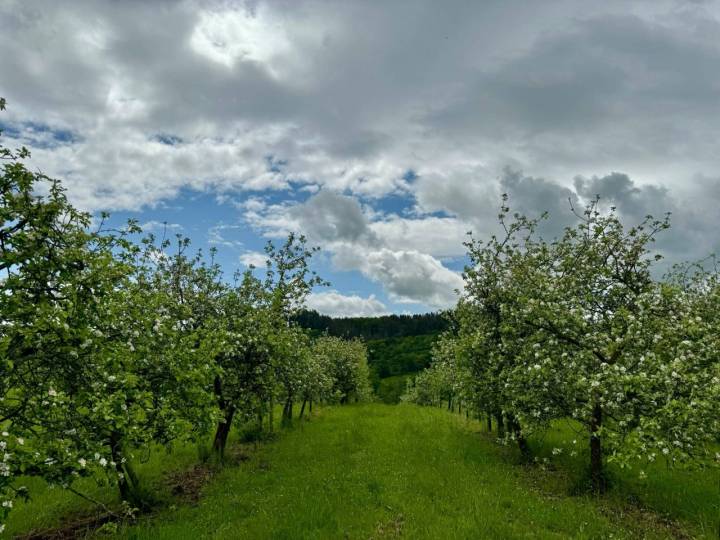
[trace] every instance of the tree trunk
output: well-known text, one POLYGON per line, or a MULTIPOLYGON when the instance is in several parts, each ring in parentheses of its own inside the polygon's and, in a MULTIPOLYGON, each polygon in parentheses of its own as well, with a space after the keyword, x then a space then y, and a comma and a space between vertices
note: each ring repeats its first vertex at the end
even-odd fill
POLYGON ((507 419, 507 426, 514 436, 522 456, 525 461, 531 461, 532 453, 527 441, 524 435, 520 424, 514 415, 508 414, 507 419))
POLYGON ((224 452, 226 447, 228 436, 232 426, 232 422, 235 412, 235 406, 229 406, 227 410, 224 411, 224 417, 222 421, 218 423, 218 424, 213 442, 213 450, 221 461, 224 457, 224 452))
POLYGON ((293 404, 292 397, 287 397, 285 404, 283 408, 282 422, 284 426, 291 424, 292 420, 292 416, 293 404))
POLYGON ((460 400, 458 403, 458 414, 461 414, 462 412, 462 403, 460 400))
POLYGON ((311 399, 309 403, 309 413, 311 414, 313 410, 313 400, 311 399))
POLYGON ((272 396, 270 396, 269 401, 269 433, 273 433, 274 427, 274 400, 272 396))
POLYGON ((595 492, 601 493, 605 491, 606 485, 606 481, 603 469, 603 465, 601 441, 599 431, 602 425, 602 410, 600 404, 596 403, 594 406, 592 416, 590 422, 590 474, 592 487, 595 492))
POLYGON ((110 436, 109 444, 112 460, 115 464, 115 468, 118 475, 118 484, 121 500, 129 502, 141 506, 138 496, 136 497, 139 485, 138 479, 130 464, 124 456, 122 449, 122 440, 119 432, 112 432, 110 436))
POLYGON ((302 419, 303 417, 304 411, 306 406, 307 400, 303 400, 301 408, 299 415, 299 418, 302 419))
POLYGON ((487 420, 487 428, 488 432, 492 432, 492 417, 489 413, 487 416, 486 422, 487 420))
POLYGON ((497 413, 496 418, 498 437, 502 439, 505 435, 505 428, 504 421, 502 413, 497 413))
POLYGON ((531 451, 527 442, 527 440, 522 433, 522 432, 519 428, 515 433, 516 440, 521 454, 526 461, 531 461, 531 451))

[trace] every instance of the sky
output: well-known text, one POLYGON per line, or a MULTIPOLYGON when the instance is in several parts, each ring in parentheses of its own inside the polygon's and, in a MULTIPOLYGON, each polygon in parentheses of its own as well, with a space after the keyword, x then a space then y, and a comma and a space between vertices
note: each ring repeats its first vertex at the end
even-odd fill
POLYGON ((216 247, 226 275, 262 263, 264 242, 281 240, 290 231, 301 232, 322 249, 312 265, 332 286, 314 291, 307 305, 324 313, 339 316, 424 312, 452 307, 461 288, 468 230, 480 239, 494 233, 502 194, 507 192, 511 209, 533 216, 550 211, 547 235, 558 234, 572 219, 570 203, 581 206, 597 195, 631 225, 649 214, 672 213, 672 227, 656 244, 668 263, 699 259, 720 248, 720 5, 714 2, 653 0, 648 2, 363 0, 347 1, 0 0, 0 92, 9 107, 0 117, 4 145, 30 147, 32 167, 62 180, 73 204, 94 214, 108 210, 116 222, 136 218, 147 232, 187 235, 198 248, 216 247))

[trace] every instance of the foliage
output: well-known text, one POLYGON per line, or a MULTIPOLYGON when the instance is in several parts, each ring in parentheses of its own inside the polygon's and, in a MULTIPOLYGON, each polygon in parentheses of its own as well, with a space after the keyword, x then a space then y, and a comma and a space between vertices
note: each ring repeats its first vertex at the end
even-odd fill
POLYGON ((439 334, 425 334, 414 336, 406 336, 382 339, 367 340, 368 352, 368 360, 374 375, 380 379, 390 376, 417 372, 429 366, 431 359, 433 346, 439 334))
POLYGON ((275 398, 280 397, 285 402, 284 419, 291 420, 294 400, 343 400, 367 396, 368 374, 364 345, 340 340, 323 355, 313 351, 310 335, 291 321, 314 286, 325 284, 309 267, 309 259, 318 248, 307 248, 305 237, 291 234, 279 248, 269 242, 267 270, 263 281, 247 271, 231 285, 225 282, 212 250, 208 259, 200 252, 191 254, 188 238, 158 239, 151 235, 136 241, 142 230, 132 221, 123 229, 106 229, 104 215, 93 229, 91 216, 72 207, 59 181, 31 171, 23 164, 30 153, 0 148, 1 172, 0 239, 2 280, 0 342, 0 533, 16 497, 25 497, 29 492, 14 481, 19 476, 36 476, 74 492, 77 479, 90 476, 102 484, 116 484, 122 500, 141 510, 151 502, 133 466, 136 456, 147 456, 152 445, 201 440, 215 426, 214 447, 221 457, 234 417, 246 422, 256 416, 260 428, 267 413, 271 429, 275 398))
POLYGON ((492 415, 509 427, 509 434, 527 454, 527 434, 546 429, 552 420, 569 417, 585 427, 588 436, 591 480, 596 490, 605 489, 603 462, 610 459, 628 467, 664 457, 671 463, 694 461, 707 466, 712 458, 711 444, 718 438, 718 416, 713 410, 718 394, 718 317, 717 273, 699 272, 691 280, 674 279, 658 280, 653 277, 653 264, 660 258, 649 251, 655 237, 670 226, 668 220, 655 220, 649 216, 640 224, 626 229, 614 211, 600 212, 597 200, 578 215, 578 225, 567 228, 561 237, 551 243, 535 237, 536 222, 516 214, 511 220, 505 204, 499 217, 505 236, 467 243, 470 264, 465 271, 465 294, 454 315, 457 324, 445 353, 436 358, 428 373, 418 377, 407 398, 413 401, 435 403, 455 390, 456 381, 461 381, 460 395, 477 411, 492 415))
POLYGON ((369 372, 367 360, 367 351, 364 344, 359 340, 345 340, 336 337, 326 336, 316 340, 313 350, 315 356, 319 358, 321 362, 327 365, 332 378, 332 383, 329 390, 330 399, 335 402, 347 403, 352 400, 359 401, 368 399, 370 394, 369 379, 369 372))
POLYGON ((447 329, 447 319, 440 313, 431 313, 408 315, 388 315, 376 317, 357 317, 335 318, 320 314, 312 310, 302 310, 294 317, 299 325, 305 328, 334 336, 350 338, 362 338, 366 340, 376 340, 424 335, 437 334, 447 329))

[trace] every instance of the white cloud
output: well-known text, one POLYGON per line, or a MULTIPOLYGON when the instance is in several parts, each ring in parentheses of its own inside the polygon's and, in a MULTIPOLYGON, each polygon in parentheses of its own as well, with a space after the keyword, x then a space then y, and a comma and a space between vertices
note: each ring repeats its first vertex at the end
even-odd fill
POLYGON ((254 251, 249 251, 244 253, 239 256, 239 260, 244 266, 248 267, 253 266, 259 268, 264 268, 266 263, 267 257, 265 253, 254 251))
POLYGON ((310 309, 315 310, 320 313, 334 317, 351 317, 364 316, 368 317, 385 315, 389 313, 385 305, 373 295, 366 298, 356 295, 344 295, 336 291, 330 291, 310 294, 305 305, 310 309))
POLYGON ((392 299, 401 303, 419 303, 428 305, 434 308, 449 308, 457 302, 457 296, 454 290, 463 290, 463 281, 459 274, 448 269, 432 256, 415 251, 392 251, 387 248, 366 253, 360 267, 361 271, 373 280, 380 282, 389 293, 392 299))
POLYGON ((190 46, 196 52, 231 69, 237 61, 253 61, 270 66, 273 72, 274 61, 280 56, 292 54, 292 47, 285 28, 280 22, 270 18, 271 13, 262 5, 259 10, 230 10, 202 12, 190 38, 190 46), (266 39, 272 34, 273 39, 266 39))
MULTIPOLYGON (((181 2, 6 0, 0 3, 0 70, 10 110, 1 117, 7 132, 33 150, 32 166, 63 180, 71 200, 84 209, 137 210, 162 204, 189 188, 237 200, 245 222, 269 238, 303 230, 330 253, 339 268, 355 269, 381 284, 393 299, 441 306, 451 302, 460 277, 439 261, 463 254, 461 243, 468 228, 485 235, 494 231, 500 193, 509 192, 514 210, 566 215, 566 200, 592 184, 572 185, 575 177, 608 179, 610 171, 622 171, 640 191, 610 193, 629 215, 639 207, 660 215, 670 204, 677 226, 685 229, 666 249, 690 258, 718 248, 716 209, 720 201, 720 139, 718 133, 720 62, 718 6, 704 2, 570 2, 556 0, 529 7, 507 2, 470 2, 448 6, 428 0, 366 3, 302 1, 258 1, 188 0, 181 2), (390 216, 382 201, 390 194, 404 196, 415 211, 390 216), (315 195, 305 204, 299 203, 308 192, 315 195)), ((210 231, 211 242, 238 244, 210 231)))
POLYGON ((182 225, 175 223, 162 222, 155 220, 151 220, 141 224, 140 226, 144 232, 171 231, 175 232, 180 231, 184 229, 182 225))
POLYGON ((455 303, 458 298, 454 291, 462 288, 462 280, 459 274, 446 268, 435 256, 457 256, 465 252, 461 242, 465 239, 466 226, 455 218, 433 218, 402 219, 395 216, 384 222, 382 214, 373 215, 378 221, 370 222, 368 216, 355 198, 324 190, 300 204, 267 204, 257 199, 251 199, 240 205, 245 211, 245 219, 257 230, 269 236, 281 237, 292 231, 301 231, 307 234, 311 243, 316 243, 331 254, 334 267, 339 270, 356 270, 381 285, 395 302, 424 304, 433 308, 445 308, 455 303))
POLYGON ((218 245, 230 248, 238 247, 243 245, 242 241, 232 239, 227 237, 228 234, 232 234, 233 231, 237 232, 239 230, 243 228, 238 225, 221 224, 223 223, 211 227, 208 231, 208 244, 218 245))
POLYGON ((34 165, 67 181, 71 197, 87 209, 134 209, 173 197, 184 187, 222 191, 323 187, 372 198, 398 192, 416 194, 420 205, 468 214, 507 164, 546 177, 566 179, 621 169, 641 183, 661 181, 668 186, 681 186, 700 174, 711 178, 720 165, 717 127, 707 120, 720 112, 715 90, 720 81, 716 66, 720 56, 715 37, 720 26, 717 9, 706 3, 681 5, 669 0, 633 5, 613 0, 589 6, 558 1, 545 3, 529 16, 513 4, 470 3, 451 9, 429 1, 364 5, 340 2, 330 11, 316 1, 235 3, 218 1, 155 3, 96 1, 7 0, 0 7, 0 72, 6 74, 3 92, 10 102, 9 122, 32 121, 77 132, 79 141, 35 150, 34 165), (178 137, 180 144, 162 144, 153 138, 161 133, 178 137), (416 185, 401 178, 410 167, 421 176, 416 185), (267 156, 282 160, 284 166, 268 171, 267 156), (372 36, 358 29, 372 26, 372 36))
POLYGON ((442 217, 428 216, 411 219, 394 216, 386 220, 382 220, 371 223, 369 227, 378 238, 382 238, 384 245, 393 250, 412 250, 438 257, 455 257, 464 255, 465 251, 463 244, 467 239, 467 232, 472 229, 472 225, 454 217, 442 217))

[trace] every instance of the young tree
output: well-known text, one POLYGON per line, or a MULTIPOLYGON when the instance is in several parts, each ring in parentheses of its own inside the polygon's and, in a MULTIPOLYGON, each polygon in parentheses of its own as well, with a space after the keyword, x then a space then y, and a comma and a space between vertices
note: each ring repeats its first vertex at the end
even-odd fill
MULTIPOLYGON (((127 273, 127 269, 113 263, 109 251, 115 247, 116 240, 89 232, 90 216, 77 210, 69 203, 59 182, 29 170, 23 162, 30 154, 25 148, 15 151, 0 146, 1 171, 0 176, 0 270, 3 274, 0 298, 0 425, 3 429, 0 444, 4 458, 0 466, 0 497, 5 502, 0 509, 0 526, 11 506, 10 498, 16 490, 12 483, 14 475, 23 472, 42 475, 52 480, 69 481, 82 468, 77 464, 79 448, 62 440, 39 436, 49 432, 57 418, 62 418, 65 410, 55 399, 58 393, 56 378, 74 371, 78 346, 92 335, 90 324, 82 322, 80 328, 74 326, 76 320, 83 321, 84 314, 77 311, 95 308, 104 293, 109 290, 127 273), (32 440, 33 452, 24 450, 26 439, 32 440)), ((4 109, 5 101, 0 98, 0 110, 4 109)))
POLYGON ((300 395, 302 402, 299 418, 303 417, 306 405, 310 405, 310 412, 312 412, 312 407, 314 402, 328 401, 331 395, 333 386, 332 371, 332 366, 330 358, 326 355, 322 353, 322 348, 318 349, 317 341, 311 345, 305 373, 303 374, 300 395))
MULTIPOLYGON (((292 420, 293 403, 300 385, 298 374, 308 354, 307 345, 295 329, 294 316, 301 310, 308 295, 315 286, 328 284, 309 268, 309 260, 320 248, 307 248, 307 241, 304 236, 291 233, 283 244, 279 248, 269 241, 265 249, 267 257, 264 285, 274 326, 275 341, 272 360, 276 378, 282 390, 285 402, 283 408, 283 422, 287 424, 292 420)), ((269 408, 272 416, 275 392, 271 392, 269 408)))
POLYGON ((458 327, 458 349, 459 363, 470 373, 468 394, 473 397, 475 408, 488 414, 488 430, 492 425, 492 418, 495 418, 499 436, 503 438, 506 423, 511 437, 516 440, 524 457, 529 458, 529 448, 526 442, 526 434, 514 409, 514 402, 507 374, 518 362, 519 347, 524 337, 511 322, 517 306, 517 286, 514 275, 517 269, 533 264, 536 247, 533 237, 538 222, 516 214, 510 218, 505 194, 498 218, 503 232, 501 236, 492 235, 486 242, 471 238, 466 244, 470 261, 463 274, 465 283, 464 296, 459 303, 455 313, 458 327))
POLYGON ((322 363, 328 366, 329 374, 332 382, 329 394, 332 401, 344 404, 349 402, 353 399, 360 401, 367 399, 370 395, 369 372, 367 361, 367 350, 363 342, 357 339, 349 340, 328 336, 324 336, 317 339, 314 345, 314 354, 323 358, 322 363))
MULTIPOLYGON (((652 264, 659 258, 651 256, 650 247, 657 234, 669 227, 668 221, 648 218, 637 226, 626 229, 612 209, 607 215, 601 213, 596 202, 586 208, 577 226, 568 228, 558 241, 534 246, 526 265, 516 265, 512 281, 515 290, 513 307, 509 312, 512 330, 522 341, 522 360, 512 370, 509 379, 521 420, 529 425, 546 423, 549 418, 570 416, 586 427, 589 437, 591 482, 595 490, 603 491, 606 484, 603 463, 607 456, 623 461, 635 453, 629 443, 640 435, 639 427, 662 412, 661 399, 671 381, 667 362, 653 352, 668 333, 664 330, 682 304, 674 293, 652 278, 652 264)), ((665 433, 662 444, 672 444, 665 433)))
POLYGON ((267 260, 265 278, 261 281, 253 275, 252 269, 243 274, 234 288, 225 294, 221 309, 226 340, 223 350, 216 360, 220 371, 215 378, 214 389, 221 415, 213 441, 213 449, 221 460, 232 424, 239 410, 244 420, 256 416, 261 427, 264 414, 268 412, 269 430, 273 429, 273 414, 276 395, 282 389, 284 403, 283 416, 285 424, 291 420, 293 402, 301 391, 309 364, 307 341, 293 321, 293 316, 300 310, 313 287, 324 283, 309 267, 309 260, 318 248, 307 248, 305 237, 291 234, 279 249, 270 241, 266 247, 267 260))
POLYGON ((274 388, 275 381, 271 362, 273 342, 273 333, 277 325, 272 322, 271 312, 267 305, 266 293, 260 281, 249 270, 242 275, 235 287, 224 296, 222 310, 226 339, 223 350, 216 359, 220 372, 215 376, 214 389, 221 415, 213 438, 213 449, 218 457, 222 459, 233 420, 239 413, 244 421, 253 417, 257 418, 258 427, 262 428, 263 418, 269 397, 274 388))
POLYGON ((0 480, 5 490, 12 490, 11 479, 18 472, 35 475, 72 490, 72 482, 79 476, 95 475, 118 482, 122 498, 139 504, 137 478, 130 465, 131 452, 152 442, 167 442, 190 431, 189 426, 207 421, 200 403, 207 402, 207 355, 212 344, 177 305, 144 265, 142 251, 128 240, 130 235, 139 231, 133 223, 125 230, 90 230, 90 216, 71 207, 59 182, 27 170, 21 162, 28 152, 2 150, 2 226, 0 237, 4 277, 0 306, 4 324, 0 327, 1 381, 0 412, 5 458, 0 480), (23 451, 25 440, 32 451, 23 451))

